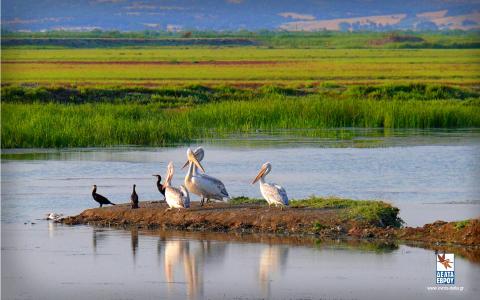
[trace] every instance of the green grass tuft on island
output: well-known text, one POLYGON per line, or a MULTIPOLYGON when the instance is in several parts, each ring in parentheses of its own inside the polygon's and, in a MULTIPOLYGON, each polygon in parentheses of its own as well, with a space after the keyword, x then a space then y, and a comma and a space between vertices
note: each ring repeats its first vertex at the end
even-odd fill
MULTIPOLYGON (((377 226, 384 227, 389 226, 398 228, 405 222, 398 216, 399 212, 399 209, 387 203, 381 201, 365 200, 356 200, 333 197, 321 197, 311 196, 310 198, 298 200, 290 200, 289 207, 294 208, 334 209, 343 209, 344 211, 338 215, 343 218, 344 221, 351 220, 373 224, 377 226)), ((241 197, 237 197, 232 199, 228 202, 232 205, 248 204, 263 205, 267 205, 266 200, 255 198, 241 197)), ((320 223, 315 227, 322 227, 320 223)))
POLYGON ((267 205, 267 203, 264 199, 256 198, 251 198, 243 196, 239 196, 241 197, 234 197, 232 198, 227 202, 231 205, 252 204, 253 205, 267 205))

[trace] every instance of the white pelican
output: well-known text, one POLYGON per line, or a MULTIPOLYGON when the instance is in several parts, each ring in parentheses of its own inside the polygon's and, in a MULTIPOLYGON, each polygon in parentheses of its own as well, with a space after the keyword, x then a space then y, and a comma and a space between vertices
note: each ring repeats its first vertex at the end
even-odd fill
POLYGON ((188 191, 183 185, 178 188, 170 186, 174 171, 173 163, 171 161, 168 166, 165 184, 165 195, 166 201, 169 206, 168 210, 174 208, 190 208, 190 200, 188 191))
POLYGON ((204 172, 203 168, 199 163, 204 157, 204 149, 200 147, 195 150, 195 154, 189 147, 187 151, 187 155, 188 161, 184 166, 189 165, 189 169, 185 177, 184 182, 189 191, 201 197, 201 206, 203 206, 205 199, 210 200, 208 199, 222 200, 225 198, 229 199, 229 195, 223 183, 219 180, 215 178, 205 174, 201 174, 195 169, 198 167, 204 172))
POLYGON ((282 207, 284 206, 288 206, 289 202, 287 194, 284 188, 274 183, 267 183, 264 179, 271 170, 271 166, 270 162, 265 162, 262 166, 258 174, 253 181, 252 184, 254 184, 258 181, 260 181, 260 190, 262 195, 267 202, 269 206, 274 205, 276 206, 279 205, 282 207))

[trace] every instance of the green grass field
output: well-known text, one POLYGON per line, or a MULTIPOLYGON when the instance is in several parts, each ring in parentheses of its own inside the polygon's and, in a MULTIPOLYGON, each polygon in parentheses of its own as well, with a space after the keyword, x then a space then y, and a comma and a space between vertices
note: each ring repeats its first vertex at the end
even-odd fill
POLYGON ((417 82, 473 86, 478 84, 480 75, 480 51, 475 49, 465 50, 454 49, 438 50, 426 49, 418 50, 352 49, 264 49, 239 47, 231 48, 207 49, 203 48, 183 49, 168 48, 122 49, 7 49, 2 52, 2 78, 4 84, 36 83, 42 85, 111 86, 165 86, 194 84, 215 85, 258 85, 271 84, 287 86, 299 86, 330 81, 342 84, 417 83, 417 82))
POLYGON ((480 99, 478 90, 480 75, 480 49, 271 49, 264 47, 171 47, 70 49, 21 47, 17 48, 8 47, 2 50, 2 148, 31 147, 58 147, 136 145, 159 146, 258 130, 271 131, 282 129, 307 129, 310 135, 320 134, 315 129, 346 127, 379 128, 453 128, 480 127, 480 99))
MULTIPOLYGON (((407 100, 349 100, 327 99, 315 95, 304 97, 275 96, 249 101, 227 101, 182 108, 166 109, 160 104, 110 104, 110 103, 71 105, 53 103, 47 104, 2 104, 2 148, 26 147, 58 147, 132 145, 146 145, 159 146, 192 141, 198 138, 208 138, 223 137, 232 133, 247 133, 257 130, 268 131, 282 129, 309 129, 350 127, 421 128, 480 127, 480 105, 470 106, 456 100, 435 100, 429 101, 407 100)), ((308 132, 315 137, 316 131, 308 132)))

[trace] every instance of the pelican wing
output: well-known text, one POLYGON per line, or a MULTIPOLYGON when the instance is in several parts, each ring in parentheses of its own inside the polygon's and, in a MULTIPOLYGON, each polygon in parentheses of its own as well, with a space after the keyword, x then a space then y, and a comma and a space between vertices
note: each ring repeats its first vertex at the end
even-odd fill
POLYGON ((219 198, 220 200, 223 198, 228 198, 229 196, 224 184, 219 180, 218 179, 213 177, 206 174, 197 174, 193 179, 195 183, 211 197, 215 199, 219 198))
POLYGON ((175 187, 168 186, 165 191, 165 196, 167 204, 172 208, 183 208, 184 206, 184 202, 183 198, 184 196, 181 190, 175 187))
POLYGON ((288 205, 288 197, 286 192, 284 188, 276 184, 272 183, 265 183, 263 184, 262 185, 262 195, 266 198, 267 202, 274 204, 277 204, 288 205))
POLYGON ((185 208, 189 208, 190 206, 190 200, 189 193, 185 186, 182 185, 180 188, 180 190, 182 194, 183 197, 182 198, 183 207, 185 208))
POLYGON ((283 198, 283 203, 284 205, 288 205, 289 199, 288 201, 288 197, 286 191, 282 186, 275 184, 273 185, 278 189, 279 195, 280 193, 282 200, 283 198))

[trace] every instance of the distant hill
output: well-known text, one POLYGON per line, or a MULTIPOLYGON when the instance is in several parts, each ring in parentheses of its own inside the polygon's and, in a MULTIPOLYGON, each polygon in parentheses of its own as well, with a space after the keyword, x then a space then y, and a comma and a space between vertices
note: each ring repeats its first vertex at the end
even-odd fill
POLYGON ((98 48, 131 47, 161 47, 165 46, 196 47, 214 47, 251 46, 267 48, 308 48, 331 49, 400 48, 431 49, 480 49, 480 31, 448 31, 426 32, 403 31, 385 32, 357 31, 353 32, 325 31, 311 32, 259 31, 185 31, 181 32, 153 31, 130 31, 126 32, 114 31, 103 31, 97 30, 77 32, 65 31, 30 32, 2 31, 2 48, 10 47, 57 48, 98 48))
POLYGON ((177 31, 188 30, 237 30, 241 29, 252 30, 319 31, 324 30, 355 31, 364 30, 375 31, 406 30, 427 31, 459 29, 463 30, 480 29, 480 0, 341 0, 337 1, 325 0, 204 0, 165 0, 160 1, 148 0, 11 0, 3 0, 2 5, 2 29, 14 31, 37 31, 54 30, 87 31, 95 29, 128 31, 149 30, 177 31))

